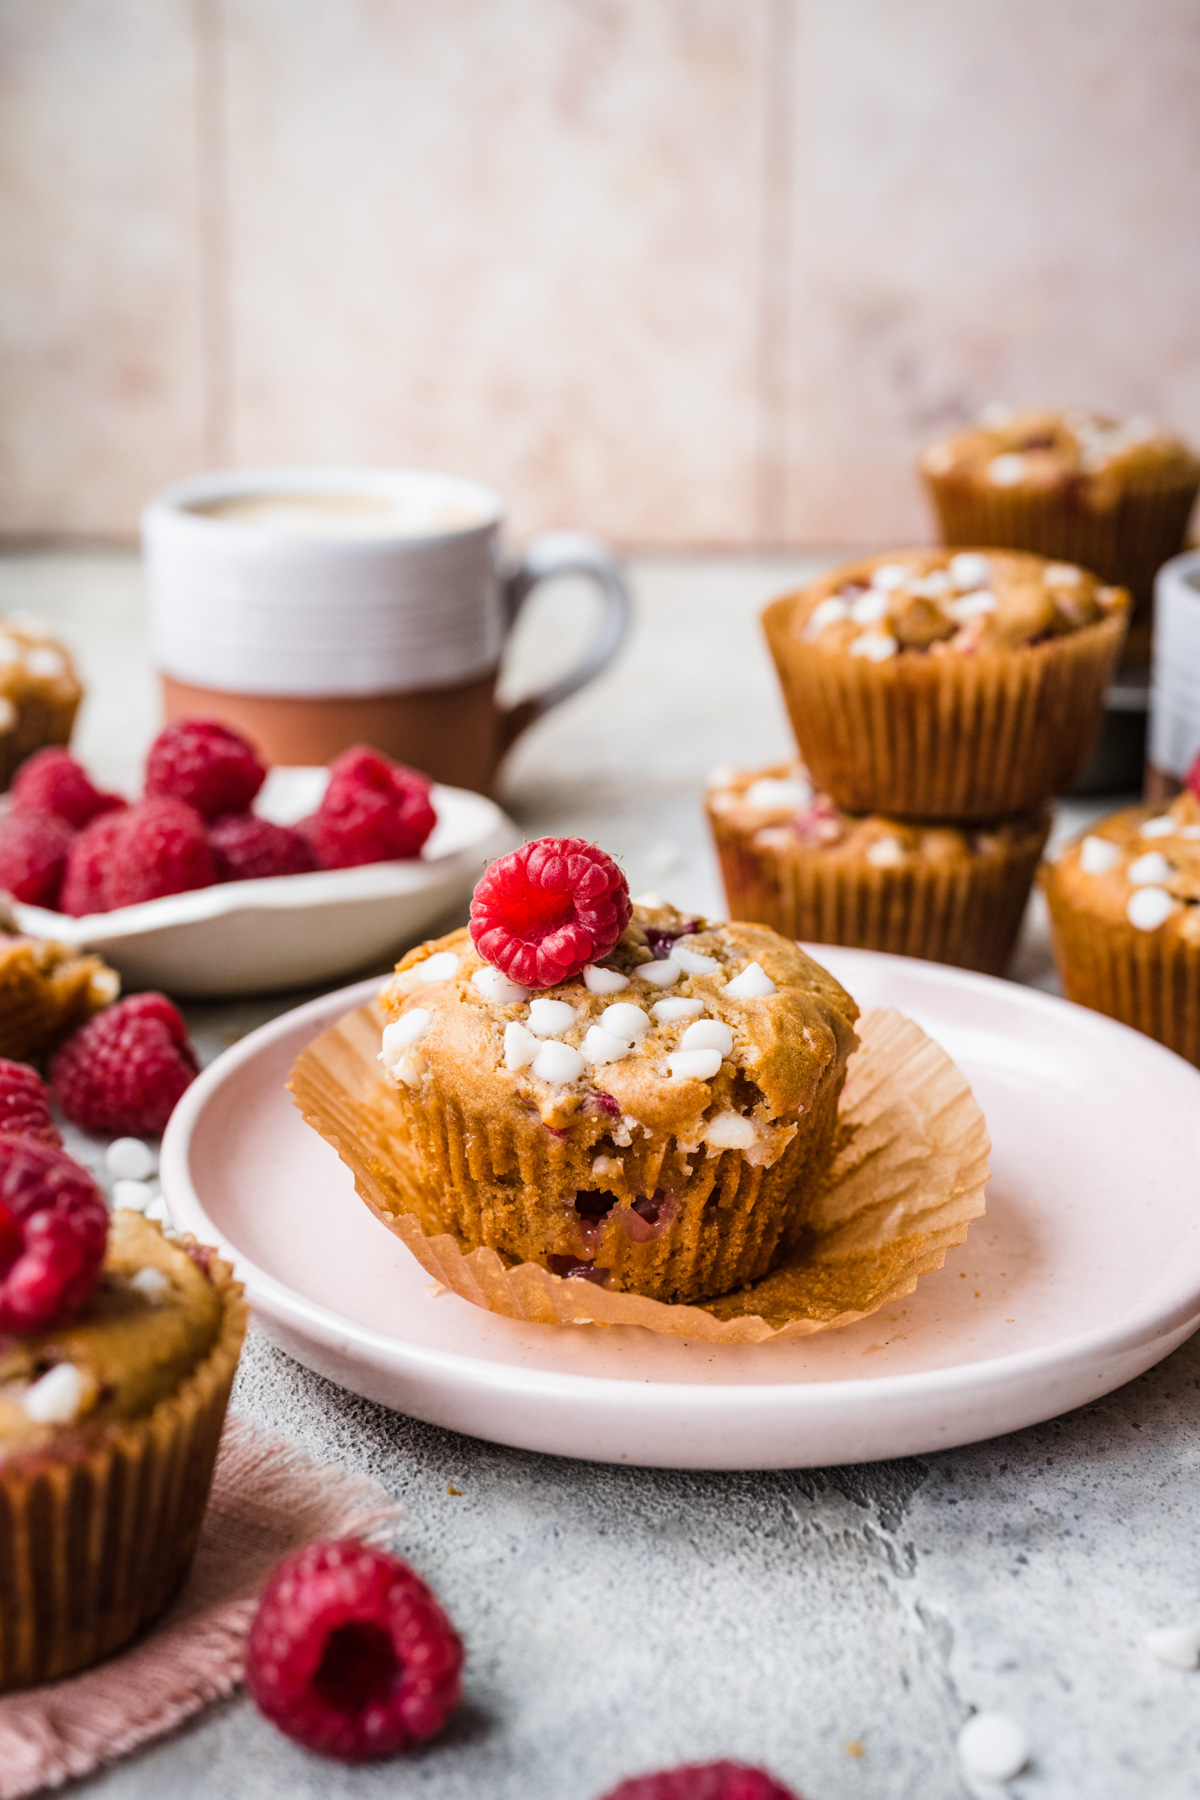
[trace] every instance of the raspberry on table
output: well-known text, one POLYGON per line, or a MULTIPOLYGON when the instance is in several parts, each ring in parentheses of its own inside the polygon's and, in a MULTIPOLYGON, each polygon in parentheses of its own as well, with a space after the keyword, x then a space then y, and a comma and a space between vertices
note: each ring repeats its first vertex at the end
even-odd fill
POLYGON ((763 1770, 726 1761, 689 1766, 628 1779, 601 1800, 802 1800, 763 1770))
POLYGON ((71 829, 60 819, 48 814, 28 812, 14 808, 0 819, 0 887, 22 903, 56 909, 59 905, 65 870, 74 839, 71 829))
POLYGON ((269 1577, 246 1643, 245 1682, 258 1707, 281 1731, 312 1751, 349 1762, 364 1761, 409 1749, 437 1734, 460 1700, 463 1647, 450 1622, 427 1585, 399 1558, 349 1538, 312 1544, 285 1559, 269 1577))
POLYGON ((181 1014, 163 994, 150 992, 129 996, 93 1018, 58 1050, 50 1064, 50 1081, 65 1116, 81 1128, 99 1133, 144 1136, 161 1134, 179 1098, 200 1070, 181 1014))
POLYGON ((80 1310, 99 1278, 107 1243, 108 1213, 104 1198, 90 1174, 56 1146, 26 1137, 0 1135, 0 1332, 36 1333, 80 1310))
POLYGON ((98 790, 80 763, 64 748, 50 747, 38 751, 22 764, 12 785, 11 794, 14 808, 53 815, 75 830, 80 830, 96 816, 125 808, 127 803, 121 796, 98 790))
POLYGON ((61 910, 77 918, 211 885, 217 878, 217 867, 204 821, 195 809, 178 799, 156 798, 96 819, 71 844, 59 902, 61 910))
POLYGON ((218 880, 228 882, 310 872, 316 868, 316 859, 306 838, 296 829, 276 824, 250 813, 224 815, 213 822, 209 832, 209 841, 215 858, 218 880))
POLYGON ((476 887, 470 910, 470 935, 481 958, 528 988, 547 988, 572 978, 587 965, 609 956, 630 919, 632 908, 626 878, 609 855, 582 839, 546 838, 528 843, 490 865, 476 887))
POLYGON ((332 869, 416 857, 433 830, 437 819, 430 795, 432 785, 427 777, 363 745, 346 750, 331 765, 329 782, 319 810, 300 825, 322 867, 332 869))
POLYGON ((61 1137, 50 1112, 50 1092, 35 1070, 26 1064, 0 1057, 0 1135, 30 1138, 56 1146, 61 1146, 61 1137))
POLYGON ((148 752, 145 771, 145 795, 176 798, 195 808, 205 819, 212 820, 223 814, 246 812, 266 777, 266 768, 252 745, 238 733, 213 720, 190 719, 171 723, 158 735, 148 752))

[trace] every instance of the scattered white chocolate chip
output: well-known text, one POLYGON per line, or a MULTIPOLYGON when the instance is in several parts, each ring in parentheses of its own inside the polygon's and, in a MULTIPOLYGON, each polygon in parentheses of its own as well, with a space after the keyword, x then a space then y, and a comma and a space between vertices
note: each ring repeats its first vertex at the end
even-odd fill
POLYGON ((1043 571, 1043 580, 1048 584, 1054 586, 1074 586, 1079 584, 1082 578, 1082 571, 1075 565, 1060 562, 1048 564, 1043 571))
POLYGON ((1170 1667, 1186 1670, 1193 1670, 1200 1666, 1200 1626, 1191 1625, 1160 1628, 1146 1632, 1143 1641, 1146 1648, 1156 1659, 1170 1667))
MULTIPOLYGON (((892 592, 906 585, 912 577, 914 571, 906 565, 897 563, 885 563, 877 567, 872 573, 870 578, 872 587, 884 593, 892 592)), ((854 607, 851 607, 851 617, 857 617, 854 607)), ((874 613, 875 618, 882 615, 874 613)))
POLYGON ((738 1113, 728 1111, 717 1115, 707 1126, 704 1133, 704 1140, 711 1148, 720 1150, 729 1149, 745 1150, 751 1148, 757 1140, 757 1132, 752 1122, 738 1113))
POLYGON ((716 1050, 722 1058, 730 1057, 733 1050, 733 1034, 727 1024, 715 1019, 701 1019, 688 1026, 681 1037, 680 1050, 716 1050))
POLYGON ((420 983, 431 983, 451 979, 456 975, 459 965, 459 956, 450 950, 436 953, 417 965, 413 971, 420 983))
POLYGON ((805 638, 810 640, 818 636, 830 625, 839 623, 847 617, 849 609, 846 601, 838 596, 831 596, 818 604, 808 618, 804 632, 805 638))
POLYGON ((601 1016, 599 1023, 602 1029, 627 1043, 638 1043, 651 1028, 651 1020, 643 1009, 629 1002, 621 1002, 608 1007, 601 1016))
POLYGON ((55 1366, 27 1389, 22 1398, 21 1404, 28 1417, 38 1423, 50 1425, 64 1425, 75 1421, 82 1407, 87 1385, 81 1371, 72 1364, 63 1362, 55 1366))
POLYGON ((620 1037, 598 1025, 588 1028, 583 1041, 582 1050, 585 1061, 592 1065, 602 1065, 622 1060, 631 1053, 632 1045, 627 1039, 620 1037))
POLYGON ((899 647, 895 637, 887 633, 872 631, 862 634, 851 642, 849 649, 850 654, 879 662, 888 659, 896 653, 899 647))
POLYGON ((671 952, 671 960, 677 963, 686 975, 709 973, 720 967, 719 959, 692 949, 677 941, 671 952))
POLYGON ((746 966, 734 979, 728 982, 724 990, 725 994, 735 998, 765 998, 777 992, 775 982, 768 976, 756 960, 746 966))
POLYGON ((1139 837, 1151 839, 1174 835, 1177 829, 1176 822, 1170 814, 1163 814, 1147 820, 1139 827, 1139 837))
POLYGON ((583 971, 584 984, 588 992, 597 996, 620 991, 629 985, 628 977, 618 971, 594 965, 587 965, 583 971))
POLYGON ((26 666, 30 674, 45 679, 56 679, 64 673, 65 667, 64 660, 59 652, 49 646, 40 646, 31 650, 26 657, 26 666))
POLYGON ((672 957, 639 965, 634 972, 636 978, 647 982, 656 987, 667 987, 675 984, 679 979, 682 972, 681 965, 672 957))
POLYGON ((425 1008, 416 1007, 406 1012, 398 1019, 388 1024, 383 1031, 379 1059, 387 1071, 392 1072, 404 1053, 421 1041, 427 1033, 432 1022, 432 1016, 425 1008))
POLYGON ((1021 1726, 1006 1715, 992 1712, 979 1712, 965 1722, 958 1735, 957 1748, 960 1765, 970 1778, 995 1783, 1009 1782, 1024 1769, 1029 1760, 1030 1748, 1026 1734, 1021 1726))
POLYGON ((919 597, 939 599, 952 590, 952 583, 947 571, 935 570, 913 580, 909 584, 909 593, 919 597))
POLYGON ((533 1061, 532 1072, 536 1078, 554 1084, 564 1084, 578 1079, 585 1067, 584 1059, 579 1051, 568 1045, 549 1040, 541 1045, 533 1061))
POLYGON ((138 1270, 130 1279, 130 1286, 149 1300, 154 1301, 162 1298, 170 1289, 172 1284, 164 1272, 151 1265, 138 1270))
POLYGON ((1124 854, 1121 847, 1110 840, 1089 834, 1082 841, 1080 852, 1080 867, 1083 873, 1090 875, 1100 875, 1110 872, 1122 862, 1124 854))
POLYGON ((1144 854, 1130 863, 1126 871, 1127 879, 1135 886, 1163 885, 1170 880, 1175 872, 1173 865, 1161 851, 1152 851, 1144 854))
POLYGON ((156 1197, 157 1189, 152 1182, 119 1177, 113 1184, 111 1195, 111 1201, 114 1208, 145 1213, 156 1197))
POLYGON ((990 560, 980 552, 959 552, 950 559, 947 568, 951 583, 957 592, 963 593, 985 586, 991 574, 990 560))
POLYGON ((1024 479, 1026 472, 1026 460, 1020 453, 1007 453, 994 458, 988 466, 988 477, 992 484, 1001 487, 1016 485, 1024 479))
POLYGON ((1140 888, 1130 896, 1126 908, 1126 915, 1130 923, 1137 929, 1149 932, 1158 929, 1174 911, 1177 903, 1163 887, 1147 886, 1140 888))
POLYGON ((159 1194, 145 1209, 144 1215, 149 1221, 159 1223, 166 1231, 174 1228, 174 1221, 163 1195, 159 1194))
POLYGON ((704 1002, 698 998, 672 997, 655 1002, 651 1008, 652 1015, 662 1023, 674 1022, 684 1018, 696 1018, 704 1011, 704 1002))
POLYGON ((996 611, 998 603, 995 593, 985 588, 977 588, 946 604, 945 610, 956 622, 963 624, 971 619, 988 615, 996 611))
POLYGON ((527 1024, 530 1031, 537 1037, 543 1039, 556 1038, 569 1029, 576 1022, 576 1009, 565 1002, 539 997, 530 1002, 527 1024))
POLYGON ((112 1177, 143 1181, 155 1172, 157 1160, 152 1147, 137 1137, 126 1136, 117 1138, 106 1147, 104 1160, 107 1171, 112 1177))
POLYGON ((810 804, 813 796, 813 789, 808 782, 798 779, 763 778, 756 779, 745 791, 741 798, 745 804, 757 810, 799 812, 810 804))
POLYGON ((522 1002, 528 998, 529 989, 513 980, 500 969, 485 964, 471 976, 472 984, 486 1000, 500 1005, 522 1002))
POLYGON ((886 618, 889 610, 888 589, 878 587, 867 591, 852 602, 849 608, 849 617, 853 623, 863 626, 874 625, 886 618))
POLYGON ((506 1024, 504 1038, 505 1066, 508 1070, 518 1070, 532 1063, 540 1047, 539 1041, 523 1024, 514 1021, 506 1024))
POLYGON ((670 1076, 676 1079, 708 1080, 715 1076, 721 1068, 722 1060, 720 1052, 714 1049, 690 1049, 675 1052, 667 1058, 667 1065, 670 1076))
POLYGON ((899 839, 892 836, 886 836, 878 839, 870 845, 866 852, 867 860, 873 865, 880 868, 895 867, 904 861, 904 848, 899 839))

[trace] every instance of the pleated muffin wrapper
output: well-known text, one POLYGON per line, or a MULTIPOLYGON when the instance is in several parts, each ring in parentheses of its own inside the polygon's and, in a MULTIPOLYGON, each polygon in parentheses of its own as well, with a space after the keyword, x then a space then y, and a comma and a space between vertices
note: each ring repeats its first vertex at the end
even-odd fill
POLYGON ((606 1288, 590 1280, 556 1276, 537 1263, 508 1263, 493 1249, 464 1250, 438 1221, 437 1203, 376 1058, 382 1021, 372 1008, 361 1008, 327 1031, 303 1052, 292 1070, 291 1087, 301 1113, 351 1169, 359 1195, 442 1288, 500 1315, 551 1325, 636 1325, 659 1333, 711 1342, 755 1343, 846 1326, 913 1291, 920 1276, 942 1266, 949 1248, 964 1241, 971 1220, 983 1215, 990 1146, 985 1121, 965 1079, 940 1047, 902 1014, 876 1010, 858 1022, 860 1047, 851 1058, 841 1099, 837 1148, 823 1184, 811 1203, 803 1236, 767 1276, 747 1287, 702 1304, 672 1304, 606 1288))
POLYGON ((223 1302, 221 1325, 213 1347, 174 1394, 163 1399, 144 1417, 63 1431, 42 1447, 0 1461, 0 1692, 50 1681, 89 1666, 122 1647, 169 1606, 189 1570, 199 1535, 227 1405, 247 1323, 247 1309, 230 1266, 213 1256, 206 1269, 223 1302))
POLYGON ((767 924, 784 936, 811 943, 843 945, 920 958, 1001 975, 1014 948, 1050 823, 1048 810, 1031 815, 1014 838, 942 862, 914 852, 898 865, 873 865, 862 852, 844 853, 836 846, 807 845, 785 833, 747 832, 710 810, 710 822, 720 862, 730 918, 767 924))
POLYGON ((1126 632, 1125 610, 1072 632, 1005 652, 985 651, 973 655, 903 652, 880 662, 846 652, 830 653, 791 628, 796 596, 788 595, 768 606, 761 617, 801 753, 815 785, 845 810, 919 820, 988 821, 1022 813, 1071 786, 1090 755, 1102 721, 1106 691, 1126 632))

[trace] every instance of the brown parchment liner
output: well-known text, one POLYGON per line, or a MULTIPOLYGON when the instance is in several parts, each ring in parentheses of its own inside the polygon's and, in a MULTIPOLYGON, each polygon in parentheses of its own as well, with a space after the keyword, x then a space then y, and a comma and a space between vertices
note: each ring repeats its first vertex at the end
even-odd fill
POLYGON ((748 1288, 701 1304, 670 1304, 555 1276, 536 1263, 510 1266, 491 1248, 465 1252, 438 1226, 436 1195, 428 1191, 377 1057, 383 1018, 370 1006, 351 1012, 307 1047, 293 1067, 290 1086, 303 1117, 336 1151, 352 1172, 358 1194, 439 1284, 472 1303, 509 1317, 549 1324, 637 1325, 660 1333, 719 1343, 755 1343, 846 1326, 913 1291, 920 1276, 942 1266, 948 1249, 964 1241, 971 1220, 983 1214, 990 1144, 984 1117, 965 1079, 942 1049, 901 1013, 874 1010, 859 1021, 860 1047, 850 1061, 840 1109, 841 1137, 826 1183, 813 1206, 807 1236, 773 1272, 748 1288))

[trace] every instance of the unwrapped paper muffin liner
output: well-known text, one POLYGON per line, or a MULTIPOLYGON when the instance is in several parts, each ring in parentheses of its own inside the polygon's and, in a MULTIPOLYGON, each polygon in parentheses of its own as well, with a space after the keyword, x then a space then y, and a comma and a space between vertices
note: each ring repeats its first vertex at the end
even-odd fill
POLYGON ((1016 841, 941 862, 915 854, 896 866, 875 866, 863 855, 838 854, 838 848, 762 842, 714 812, 709 816, 721 866, 730 918, 767 924, 784 936, 812 943, 845 945, 926 959, 995 974, 1003 973, 1015 945, 1050 821, 1033 824, 1016 841))
POLYGON ((948 1250, 965 1239, 970 1221, 983 1213, 990 1147, 986 1124, 969 1086, 948 1056, 910 1020, 892 1011, 874 1011, 859 1022, 860 1049, 851 1058, 841 1101, 838 1145, 801 1239, 771 1273, 747 1287, 699 1305, 671 1304, 601 1287, 585 1279, 562 1279, 535 1262, 512 1266, 491 1248, 464 1252, 438 1219, 437 1204, 377 1059, 383 1019, 369 1006, 350 1013, 306 1048, 292 1069, 291 1089, 305 1120, 334 1148, 352 1173, 358 1194, 442 1288, 500 1315, 546 1324, 638 1325, 659 1333, 712 1342, 754 1343, 846 1326, 913 1291, 919 1276, 942 1266, 948 1250))
POLYGON ((1124 921, 1111 921, 1075 906, 1059 891, 1051 868, 1042 879, 1050 911, 1055 959, 1064 992, 1069 1000, 1107 1015, 1146 1034, 1200 1067, 1200 946, 1167 929, 1145 932, 1124 921))
POLYGON ((1031 646, 972 655, 904 653, 879 662, 846 653, 829 653, 791 629, 796 597, 789 594, 768 606, 761 617, 801 753, 814 783, 846 811, 948 821, 993 820, 1025 812, 1072 784, 1091 753, 1103 716, 1105 693, 1126 631, 1124 613, 1031 646))
POLYGON ((0 1463, 0 1691, 50 1681, 91 1665, 121 1647, 169 1606, 189 1569, 198 1538, 230 1391, 247 1322, 241 1288, 228 1265, 212 1257, 207 1271, 223 1300, 222 1322, 213 1348, 174 1394, 163 1399, 144 1418, 116 1421, 95 1431, 63 1432, 43 1447, 0 1463))

